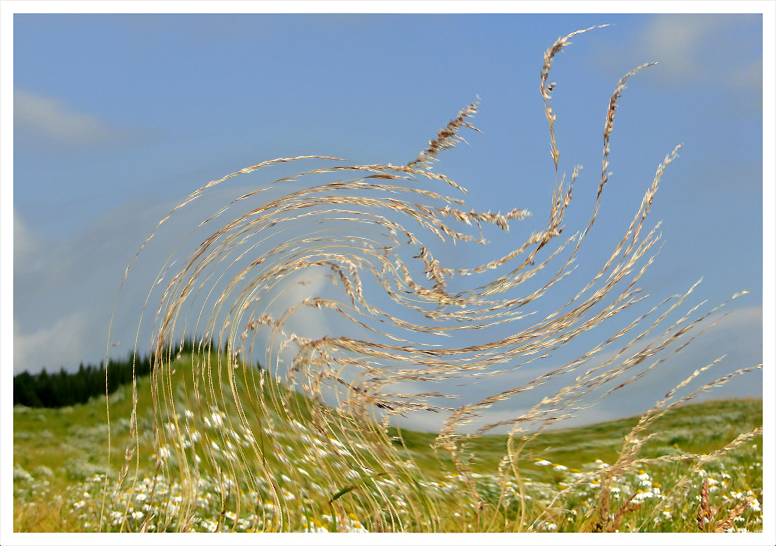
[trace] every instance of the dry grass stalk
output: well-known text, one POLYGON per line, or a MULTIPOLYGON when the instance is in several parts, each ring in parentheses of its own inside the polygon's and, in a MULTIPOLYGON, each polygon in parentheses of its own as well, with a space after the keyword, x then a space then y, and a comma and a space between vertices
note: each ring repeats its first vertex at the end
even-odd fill
MULTIPOLYGON (((433 335, 455 341, 455 333, 491 329, 535 315, 529 305, 550 293, 567 275, 596 219, 602 191, 609 178, 609 144, 617 106, 627 79, 654 62, 638 67, 619 80, 606 111, 601 174, 594 209, 583 231, 559 241, 581 167, 575 166, 568 187, 560 174, 549 74, 554 58, 572 37, 593 27, 561 37, 545 54, 540 87, 549 129, 556 179, 546 227, 500 257, 468 268, 445 267, 423 240, 427 234, 445 243, 484 244, 483 226, 489 224, 507 232, 510 222, 527 218, 531 213, 518 207, 505 214, 463 210, 464 201, 421 186, 441 182, 465 195, 465 187, 430 169, 438 154, 462 141, 459 129, 477 130, 468 120, 477 112, 476 102, 459 112, 414 160, 404 165, 340 165, 308 169, 246 193, 201 222, 198 229, 208 229, 232 207, 252 205, 250 210, 211 230, 164 287, 153 317, 153 435, 159 448, 172 448, 186 489, 181 509, 190 516, 196 503, 200 461, 190 462, 181 403, 193 410, 210 466, 217 474, 222 516, 230 498, 243 507, 243 489, 266 481, 268 501, 281 510, 271 514, 260 505, 250 507, 284 530, 287 483, 279 481, 275 468, 283 468, 288 476, 305 479, 283 454, 277 438, 290 437, 334 482, 344 479, 342 468, 366 468, 376 463, 377 472, 357 479, 374 485, 383 502, 361 494, 355 484, 328 503, 334 516, 345 501, 361 503, 379 529, 404 530, 393 503, 400 499, 423 529, 434 530, 439 513, 419 490, 417 475, 388 435, 389 417, 427 411, 447 415, 435 445, 450 454, 476 508, 483 508, 467 459, 465 440, 506 425, 510 430, 500 472, 520 479, 521 452, 537 433, 585 408, 593 395, 605 396, 637 380, 664 362, 666 353, 718 310, 689 322, 697 307, 666 327, 662 325, 694 290, 666 299, 594 347, 534 380, 506 387, 471 404, 445 405, 453 396, 417 386, 459 379, 466 381, 505 374, 553 353, 645 300, 637 284, 652 261, 659 228, 643 229, 665 169, 677 156, 678 147, 661 162, 628 229, 593 278, 576 294, 561 295, 556 309, 514 333, 472 345, 438 345, 426 339, 433 335), (620 349, 526 411, 511 418, 480 424, 474 433, 461 432, 489 409, 589 364, 592 358, 618 342, 620 349), (185 390, 182 403, 173 383, 175 341, 193 333, 205 340, 193 364, 191 391, 185 390), (341 321, 348 327, 336 335, 307 335, 298 329, 299 317, 310 318, 314 312, 325 321, 341 321), (514 293, 559 260, 560 265, 541 286, 528 293, 514 293), (339 294, 306 296, 294 301, 292 295, 324 283, 339 294), (474 276, 471 288, 451 292, 452 279, 474 276), (247 444, 234 446, 229 431, 244 430, 247 444), (261 199, 270 187, 288 189, 280 198, 261 199), (378 485, 378 476, 390 476, 397 488, 389 490, 378 485), (497 278, 478 283, 475 277, 493 271, 497 278), (225 422, 217 427, 207 417, 223 414, 225 422), (309 422, 296 425, 299 413, 309 415, 309 422), (623 379, 639 366, 645 369, 629 379, 623 379), (256 370, 257 350, 265 370, 256 370), (304 402, 294 395, 295 389, 305 395, 304 402), (195 301, 202 309, 191 315, 195 301), (226 352, 208 350, 211 344, 226 352)), ((641 461, 637 458, 645 428, 677 402, 667 403, 684 382, 665 396, 626 437, 620 460, 601 475, 604 483, 641 461)), ((226 180, 284 163, 344 160, 326 156, 300 156, 263 162, 230 174, 195 191, 165 217, 138 251, 138 255, 173 214, 226 180)), ((608 487, 601 487, 599 518, 602 530, 615 530, 629 503, 624 504, 609 523, 608 487)), ((139 425, 133 412, 131 429, 134 445, 121 472, 120 484, 127 477, 132 457, 139 457, 139 425)), ((158 459, 157 476, 171 472, 167 459, 158 459)), ((534 528, 538 521, 526 522, 524 502, 518 528, 534 528)), ((732 374, 696 390, 696 394, 730 379, 732 374)))
POLYGON ((698 524, 698 528, 703 531, 710 527, 713 521, 714 513, 709 505, 709 483, 707 479, 703 483, 700 494, 701 502, 698 510, 696 514, 696 520, 698 524))
POLYGON ((730 510, 727 516, 716 523, 714 527, 714 532, 724 532, 733 527, 735 519, 741 515, 749 504, 749 499, 743 501, 730 510))

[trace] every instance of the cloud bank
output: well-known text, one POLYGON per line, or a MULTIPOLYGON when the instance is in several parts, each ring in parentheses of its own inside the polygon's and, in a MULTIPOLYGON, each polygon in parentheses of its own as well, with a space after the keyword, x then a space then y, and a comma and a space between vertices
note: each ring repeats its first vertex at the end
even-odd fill
POLYGON ((43 144, 53 147, 66 148, 79 148, 126 142, 138 137, 142 131, 132 129, 116 127, 90 114, 75 111, 62 100, 41 95, 22 89, 14 89, 14 135, 20 142, 33 141, 38 145, 43 144))
POLYGON ((657 14, 648 18, 631 41, 616 50, 602 48, 599 53, 603 60, 602 65, 622 70, 622 66, 630 66, 635 58, 645 62, 658 62, 658 66, 651 70, 645 84, 657 83, 677 94, 677 100, 685 100, 680 95, 698 87, 737 95, 732 104, 745 112, 760 116, 762 112, 763 67, 761 55, 753 54, 759 50, 762 44, 761 17, 755 14, 657 14), (752 59, 749 63, 741 60, 752 59))

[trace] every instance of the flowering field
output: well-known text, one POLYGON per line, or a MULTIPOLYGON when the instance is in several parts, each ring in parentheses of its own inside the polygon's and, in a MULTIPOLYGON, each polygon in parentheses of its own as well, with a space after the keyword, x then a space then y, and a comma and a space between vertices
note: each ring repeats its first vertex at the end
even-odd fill
MULTIPOLYGON (((641 444, 638 457, 619 472, 624 440, 637 418, 539 434, 521 453, 516 477, 498 468, 507 436, 488 435, 472 439, 469 449, 475 456, 466 475, 458 474, 447 451, 433 449, 434 434, 402 430, 393 442, 399 456, 380 462, 366 440, 346 443, 322 435, 299 414, 297 419, 274 423, 275 441, 267 451, 264 470, 251 469, 244 450, 255 442, 251 431, 229 423, 240 423, 229 409, 208 408, 199 416, 184 408, 178 416, 189 442, 182 453, 168 447, 156 448, 150 433, 139 439, 138 467, 119 479, 129 435, 132 388, 127 385, 111 396, 111 470, 106 482, 107 426, 105 399, 58 409, 33 409, 17 406, 14 415, 14 530, 22 532, 158 531, 227 532, 378 532, 399 529, 412 532, 518 532, 522 531, 697 532, 701 531, 762 532, 762 437, 746 437, 724 453, 717 451, 735 441, 740 433, 761 426, 762 400, 718 401, 679 407, 662 416, 641 444), (237 482, 220 469, 239 463, 245 476, 237 482), (181 479, 196 479, 195 495, 186 494, 181 479)), ((138 420, 153 420, 147 377, 138 382, 138 420)))

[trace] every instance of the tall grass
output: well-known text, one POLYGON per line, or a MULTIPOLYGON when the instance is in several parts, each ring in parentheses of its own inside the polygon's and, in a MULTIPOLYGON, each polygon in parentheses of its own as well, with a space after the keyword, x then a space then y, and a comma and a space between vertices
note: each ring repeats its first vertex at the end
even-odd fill
MULTIPOLYGON (((484 232, 493 227, 505 231, 531 213, 518 207, 504 214, 466 210, 464 186, 434 169, 439 155, 464 140, 462 131, 475 131, 476 101, 459 112, 415 159, 405 164, 354 165, 330 156, 301 156, 264 161, 211 182, 191 194, 158 225, 138 255, 172 216, 233 178, 312 161, 322 165, 269 179, 203 220, 196 233, 203 235, 193 253, 172 256, 154 283, 145 308, 153 314, 151 390, 154 410, 148 419, 132 410, 124 462, 116 475, 105 474, 101 526, 125 530, 200 530, 203 502, 212 512, 214 529, 256 530, 493 531, 557 530, 561 506, 583 490, 594 491, 576 513, 572 531, 615 531, 627 520, 633 529, 652 529, 670 498, 664 497, 636 520, 629 515, 645 497, 646 485, 624 498, 621 485, 647 463, 683 463, 684 473, 673 477, 675 489, 687 486, 703 468, 761 433, 759 428, 743 432, 717 451, 703 455, 678 451, 647 459, 640 452, 667 411, 704 391, 760 366, 745 368, 683 394, 678 393, 715 363, 709 363, 659 400, 623 438, 617 460, 574 473, 564 488, 541 496, 527 474, 537 461, 528 455, 537 435, 602 397, 659 370, 661 364, 716 319, 720 306, 700 315, 698 307, 678 312, 694 288, 651 305, 637 286, 656 253, 659 224, 649 228, 646 222, 666 167, 677 158, 678 146, 661 161, 631 222, 609 256, 581 290, 565 294, 562 283, 583 253, 587 236, 594 227, 609 174, 609 143, 626 81, 654 63, 639 66, 618 81, 604 116, 602 166, 593 210, 584 228, 568 237, 564 222, 581 169, 574 167, 568 182, 561 171, 549 77, 556 55, 590 27, 559 39, 545 54, 539 83, 548 125, 555 180, 545 227, 495 258, 463 268, 447 266, 439 256, 486 242, 484 232), (396 417, 428 413, 444 417, 433 443, 437 460, 416 460, 396 417), (486 481, 476 469, 478 439, 490 432, 506 430, 497 467, 486 481), (571 347, 578 352, 531 381, 509 384, 510 373, 571 347), (467 384, 500 376, 499 389, 474 402, 458 403, 447 386, 454 382, 467 384), (489 409, 517 407, 527 393, 560 377, 567 382, 541 401, 506 418, 492 419, 489 409), (204 339, 188 366, 176 361, 176 343, 195 334, 204 339), (138 510, 136 502, 153 507, 155 497, 171 494, 173 482, 177 500, 153 511, 138 510), (143 478, 141 455, 152 438, 155 471, 143 478), (449 483, 432 485, 428 477, 443 467, 446 460, 449 483), (591 343, 602 324, 617 324, 616 333, 602 333, 591 343), (544 313, 537 301, 552 298, 554 310, 544 313), (458 343, 472 332, 482 336, 477 343, 458 343)), ((728 530, 755 496, 750 492, 724 514, 699 506, 702 530, 728 530)), ((710 496, 707 481, 698 494, 705 504, 710 496)))

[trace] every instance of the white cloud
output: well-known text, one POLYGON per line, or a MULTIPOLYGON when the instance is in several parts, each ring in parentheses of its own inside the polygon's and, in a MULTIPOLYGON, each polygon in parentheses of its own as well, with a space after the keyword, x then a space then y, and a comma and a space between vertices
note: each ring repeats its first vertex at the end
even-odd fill
MULTIPOLYGON (((87 331, 87 321, 84 313, 76 312, 57 320, 53 325, 35 330, 29 333, 20 333, 18 322, 14 319, 14 347, 13 354, 14 374, 27 370, 33 373, 38 373, 47 363, 70 362, 76 363, 83 360, 83 350, 85 338, 87 331)), ((50 364, 47 368, 48 372, 57 372, 60 368, 50 364)))
POLYGON ((612 71, 611 77, 619 77, 642 62, 658 62, 641 85, 658 84, 676 92, 679 101, 679 93, 695 87, 711 88, 728 92, 732 107, 743 107, 754 112, 762 108, 762 85, 763 81, 761 17, 749 14, 658 14, 643 18, 644 25, 618 49, 602 46, 598 54, 603 67, 612 71))
POLYGON ((659 15, 653 18, 643 33, 642 39, 646 53, 652 58, 658 60, 662 68, 673 77, 680 76, 695 76, 700 70, 701 53, 708 41, 712 39, 724 23, 724 19, 717 16, 705 15, 688 15, 684 16, 670 15, 659 15))
POLYGON ((14 209, 13 214, 13 230, 14 260, 15 264, 24 263, 28 263, 29 260, 34 259, 39 249, 39 245, 34 234, 14 209))
MULTIPOLYGON (((59 240, 43 237, 14 210, 13 288, 14 300, 13 306, 14 372, 28 371, 35 373, 45 366, 49 370, 57 370, 62 366, 73 371, 80 361, 95 364, 106 356, 107 330, 117 290, 126 267, 145 236, 153 226, 148 214, 136 203, 109 212, 75 237, 59 240)), ((122 352, 132 347, 132 338, 123 338, 122 352)), ((153 211, 160 215, 157 207, 153 211)))
POLYGON ((66 104, 58 99, 46 97, 21 89, 14 89, 14 128, 17 136, 29 136, 46 141, 51 144, 70 147, 78 147, 119 141, 131 136, 135 131, 113 127, 94 116, 74 111, 66 104))
POLYGON ((750 109, 758 113, 762 111, 763 103, 763 63, 761 59, 735 67, 729 71, 728 83, 733 87, 754 91, 754 97, 743 104, 750 109))
POLYGON ((675 85, 697 84, 722 86, 761 92, 762 86, 762 58, 757 58, 751 43, 757 19, 746 16, 712 14, 672 15, 655 15, 644 29, 636 46, 643 51, 647 59, 659 63, 659 73, 675 85))

